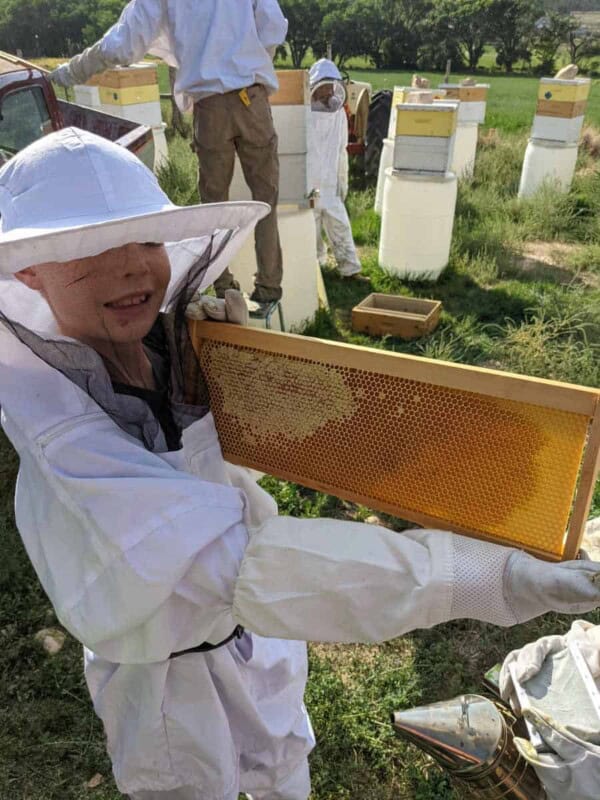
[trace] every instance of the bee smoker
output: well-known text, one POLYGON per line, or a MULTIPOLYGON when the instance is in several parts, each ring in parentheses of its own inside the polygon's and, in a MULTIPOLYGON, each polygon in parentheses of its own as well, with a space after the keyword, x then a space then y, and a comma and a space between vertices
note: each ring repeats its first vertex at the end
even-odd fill
POLYGON ((447 771, 452 781, 465 797, 480 800, 543 800, 547 797, 534 770, 520 755, 513 742, 513 727, 516 721, 508 709, 482 696, 467 694, 454 699, 395 713, 392 718, 394 728, 398 736, 415 745, 428 754, 447 771))

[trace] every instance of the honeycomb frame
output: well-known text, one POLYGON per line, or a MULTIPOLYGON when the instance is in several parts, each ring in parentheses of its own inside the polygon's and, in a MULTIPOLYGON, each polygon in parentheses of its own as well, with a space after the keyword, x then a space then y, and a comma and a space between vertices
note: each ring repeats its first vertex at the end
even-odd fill
POLYGON ((579 550, 600 465, 600 390, 294 335, 213 322, 189 320, 190 334, 210 395, 211 406, 225 459, 430 528, 438 528, 521 548, 549 560, 573 559, 579 550))

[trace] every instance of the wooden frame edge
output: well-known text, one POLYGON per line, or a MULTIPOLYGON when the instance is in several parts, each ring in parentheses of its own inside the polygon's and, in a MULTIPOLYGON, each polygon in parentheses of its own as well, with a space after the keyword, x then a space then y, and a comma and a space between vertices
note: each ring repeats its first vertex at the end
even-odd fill
POLYGON ((600 402, 598 402, 589 432, 584 458, 582 464, 580 479, 573 506, 564 553, 565 560, 571 560, 576 558, 580 550, 597 480, 600 473, 600 402))
POLYGON ((305 359, 307 340, 313 349, 322 352, 324 360, 337 366, 355 369, 377 370, 383 374, 445 387, 586 416, 592 419, 596 413, 600 397, 600 390, 466 365, 436 360, 303 336, 217 322, 189 320, 192 339, 196 343, 201 339, 305 359))

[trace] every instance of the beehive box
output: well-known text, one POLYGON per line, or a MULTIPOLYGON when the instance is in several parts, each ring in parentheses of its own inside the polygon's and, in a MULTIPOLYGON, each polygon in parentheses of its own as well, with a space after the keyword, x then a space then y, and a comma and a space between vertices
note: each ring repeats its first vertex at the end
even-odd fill
POLYGON ((117 67, 107 70, 92 77, 85 85, 89 86, 106 87, 116 89, 121 89, 142 86, 158 85, 158 76, 157 65, 150 63, 140 63, 125 67, 117 67))
POLYGON ((395 336, 405 339, 412 339, 428 334, 436 328, 439 322, 442 304, 438 301, 405 297, 378 293, 372 293, 352 310, 352 327, 354 331, 366 333, 372 336, 383 336, 388 335, 395 336))
POLYGON ((583 127, 584 117, 580 116, 575 118, 570 118, 554 117, 536 114, 533 122, 531 134, 533 138, 569 144, 578 142, 583 127))
POLYGON ((285 106, 306 105, 310 105, 309 79, 307 70, 280 70, 276 72, 279 84, 279 90, 270 96, 270 104, 276 106, 285 106))
POLYGON ((450 170, 454 152, 455 136, 449 137, 396 136, 394 143, 393 169, 400 171, 410 171, 425 172, 437 174, 443 174, 450 170))
POLYGON ((455 133, 457 122, 457 108, 455 104, 439 102, 435 104, 415 104, 401 103, 397 108, 396 136, 444 137, 449 138, 455 133))
POLYGON ((538 99, 550 101, 571 102, 586 101, 589 96, 591 85, 590 79, 580 78, 572 80, 567 80, 552 78, 542 78, 538 90, 538 99))
POLYGON ((446 98, 460 101, 460 105, 458 115, 458 122, 483 124, 485 120, 488 93, 490 86, 487 84, 478 84, 474 86, 464 86, 460 84, 440 84, 440 88, 446 92, 446 98))
POLYGON ((575 102, 547 100, 542 100, 538 99, 536 110, 536 115, 568 119, 572 119, 577 117, 584 116, 587 106, 587 100, 582 100, 575 102))
POLYGON ((160 103, 160 97, 158 84, 132 86, 120 88, 116 88, 104 86, 99 87, 100 102, 104 105, 113 105, 120 106, 137 105, 149 103, 160 103))
POLYGON ((550 560, 572 559, 578 552, 600 462, 600 390, 585 388, 308 338, 209 322, 190 322, 190 332, 207 386, 224 457, 230 462, 246 466, 430 527, 452 530, 478 538, 520 547, 550 560))
POLYGON ((453 154, 457 120, 457 102, 437 102, 433 104, 400 104, 397 109, 396 134, 394 142, 394 158, 393 165, 395 170, 437 173, 444 173, 449 170, 453 154))

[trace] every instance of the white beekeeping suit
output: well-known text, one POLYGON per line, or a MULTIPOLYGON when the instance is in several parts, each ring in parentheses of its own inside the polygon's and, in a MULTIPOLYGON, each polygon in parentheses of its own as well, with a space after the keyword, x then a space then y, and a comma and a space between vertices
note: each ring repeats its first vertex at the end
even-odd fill
POLYGON ((318 190, 314 211, 317 231, 317 250, 320 264, 326 264, 327 253, 322 234, 323 228, 332 247, 339 271, 344 276, 350 276, 361 272, 361 266, 353 240, 350 222, 344 203, 348 189, 348 123, 344 107, 345 93, 341 75, 334 63, 326 59, 322 59, 313 65, 310 71, 311 107, 308 146, 308 185, 311 190, 318 190), (327 99, 319 99, 324 95, 327 99))
POLYGON ((276 91, 278 86, 272 63, 272 57, 277 47, 286 40, 287 23, 276 0, 130 0, 118 20, 97 43, 55 70, 51 75, 52 80, 65 87, 84 82, 95 74, 109 68, 138 61, 150 52, 177 69, 175 97, 182 111, 190 111, 195 101, 213 94, 220 94, 257 83, 264 84, 270 92, 276 91))
POLYGON ((600 565, 587 561, 547 565, 521 552, 441 531, 413 530, 397 534, 376 526, 333 520, 278 517, 275 502, 252 481, 249 471, 225 463, 210 409, 180 404, 174 373, 171 405, 182 425, 182 448, 170 451, 150 407, 142 399, 116 393, 100 356, 85 344, 57 333, 46 300, 13 278, 21 270, 44 262, 83 259, 131 243, 166 243, 173 275, 164 310, 182 337, 173 354, 181 358, 187 337, 183 312, 192 293, 210 284, 268 209, 261 203, 230 203, 179 208, 172 205, 148 170, 128 152, 91 134, 67 128, 27 147, 0 170, 0 402, 3 428, 19 453, 20 469, 15 501, 17 525, 32 563, 62 625, 85 646, 86 677, 97 715, 102 719, 118 788, 135 800, 237 800, 239 790, 251 793, 255 800, 307 800, 310 790, 307 755, 315 742, 303 702, 307 674, 305 641, 378 642, 452 619, 470 617, 502 625, 516 624, 550 610, 584 613, 600 604, 600 588, 594 584, 600 565))

